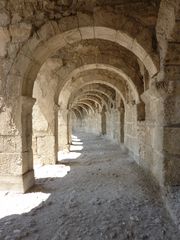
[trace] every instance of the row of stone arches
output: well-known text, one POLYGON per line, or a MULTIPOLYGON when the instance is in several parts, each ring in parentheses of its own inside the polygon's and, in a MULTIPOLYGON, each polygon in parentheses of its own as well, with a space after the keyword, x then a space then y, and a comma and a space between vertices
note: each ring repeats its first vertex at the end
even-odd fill
MULTIPOLYGON (((2 86, 1 121, 4 127, 1 133, 1 138, 5 147, 7 141, 12 141, 12 146, 9 150, 4 147, 0 154, 3 163, 1 167, 2 177, 2 188, 11 188, 26 191, 33 183, 32 120, 32 109, 36 98, 39 105, 43 110, 44 117, 48 119, 46 141, 51 138, 54 155, 54 159, 51 163, 55 163, 58 150, 68 145, 70 141, 69 116, 71 112, 82 117, 85 113, 97 115, 102 110, 102 115, 100 119, 107 118, 105 111, 109 110, 110 119, 115 119, 118 111, 123 114, 119 118, 119 126, 118 130, 121 140, 138 163, 153 174, 161 186, 167 183, 177 184, 179 180, 179 172, 173 173, 178 166, 179 152, 175 156, 165 149, 164 137, 173 129, 167 130, 168 124, 179 126, 178 115, 177 111, 171 114, 170 121, 167 109, 173 101, 175 110, 179 105, 179 96, 177 79, 175 79, 176 91, 175 89, 169 98, 168 91, 170 86, 166 67, 171 74, 171 62, 163 59, 163 54, 168 57, 173 52, 172 43, 162 37, 158 37, 163 27, 160 23, 166 12, 166 1, 162 1, 160 6, 155 4, 154 13, 155 23, 149 25, 144 22, 134 20, 109 7, 99 7, 92 12, 86 13, 78 11, 76 15, 63 18, 59 21, 46 21, 37 29, 33 29, 33 25, 23 26, 26 30, 25 37, 22 30, 17 37, 12 30, 8 33, 8 26, 2 29, 4 36, 2 40, 5 54, 1 64, 4 71, 2 86), (158 51, 157 45, 161 46, 164 40, 168 46, 167 54, 158 51), (16 53, 7 56, 6 50, 12 47, 16 53), (83 90, 89 87, 90 95, 83 90), (12 45, 18 44, 18 52, 12 45), (164 88, 164 80, 162 76, 167 80, 164 88), (110 50, 108 55, 105 48, 110 50), (157 40, 154 36, 156 30, 157 40), (166 119, 161 119, 164 114, 166 119), (12 180, 8 183, 12 174, 12 180), (84 96, 79 93, 84 92, 84 96), (90 51, 94 54, 89 55, 90 51)), ((178 12, 178 2, 174 1, 170 6, 173 13, 178 12)), ((109 135, 113 138, 117 138, 115 128, 114 133, 110 125, 109 135)), ((171 22, 170 31, 178 21, 174 18, 171 22)), ((107 120, 104 126, 102 120, 103 132, 107 134, 107 120)))

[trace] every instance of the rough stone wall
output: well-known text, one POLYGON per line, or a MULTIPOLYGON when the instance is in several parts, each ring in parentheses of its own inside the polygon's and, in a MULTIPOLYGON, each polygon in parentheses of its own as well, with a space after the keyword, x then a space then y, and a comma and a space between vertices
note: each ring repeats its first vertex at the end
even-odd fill
POLYGON ((33 120, 33 138, 32 144, 33 150, 34 164, 52 164, 56 163, 57 154, 56 143, 57 139, 56 138, 56 124, 57 119, 54 119, 57 117, 56 113, 57 109, 54 101, 54 97, 58 82, 58 78, 52 75, 52 71, 57 68, 61 66, 61 59, 51 58, 42 66, 40 71, 36 79, 34 87, 33 96, 36 100, 36 102, 33 108, 32 118, 33 120))
POLYGON ((90 113, 86 115, 81 119, 80 123, 80 125, 78 121, 76 126, 75 124, 74 130, 75 129, 77 132, 78 130, 83 131, 89 133, 91 133, 99 135, 102 133, 101 124, 101 117, 100 113, 96 112, 94 113, 90 112, 90 113))
POLYGON ((164 170, 165 185, 180 185, 180 149, 179 145, 180 139, 179 131, 180 125, 180 86, 179 82, 180 76, 179 72, 180 67, 179 54, 179 48, 180 42, 179 33, 180 5, 179 1, 175 0, 170 2, 166 1, 162 1, 161 6, 161 10, 158 15, 162 16, 159 21, 157 27, 157 32, 159 39, 159 44, 165 48, 162 48, 160 53, 162 61, 164 64, 162 69, 164 70, 164 78, 158 86, 164 94, 163 98, 164 112, 163 144, 164 164, 165 172, 164 170), (166 26, 162 32, 163 21, 166 26), (167 22, 167 16, 169 16, 169 20, 167 22))
POLYGON ((118 142, 119 142, 120 126, 120 119, 118 117, 118 110, 112 108, 111 110, 110 108, 110 110, 106 112, 106 117, 107 125, 106 123, 107 129, 106 136, 110 139, 115 141, 118 142), (118 123, 119 121, 119 125, 118 123))
POLYGON ((153 174, 161 186, 172 185, 176 185, 180 183, 180 171, 179 144, 180 140, 179 129, 179 105, 180 107, 179 100, 180 95, 179 86, 179 67, 178 46, 180 41, 178 32, 179 26, 179 1, 174 0, 170 1, 162 0, 160 6, 158 21, 156 27, 157 40, 158 40, 160 56, 160 70, 157 76, 153 80, 154 83, 150 86, 150 89, 143 94, 143 98, 146 104, 146 122, 138 124, 140 144, 140 160, 142 166, 153 174))
POLYGON ((69 139, 68 133, 68 129, 72 127, 70 125, 69 127, 68 114, 69 114, 67 109, 59 109, 58 112, 58 150, 61 151, 65 149, 66 149, 68 150, 69 146, 68 138, 69 139))
POLYGON ((125 106, 125 141, 125 145, 128 149, 130 153, 138 163, 139 159, 139 146, 137 136, 137 109, 136 105, 133 105, 129 104, 125 106))

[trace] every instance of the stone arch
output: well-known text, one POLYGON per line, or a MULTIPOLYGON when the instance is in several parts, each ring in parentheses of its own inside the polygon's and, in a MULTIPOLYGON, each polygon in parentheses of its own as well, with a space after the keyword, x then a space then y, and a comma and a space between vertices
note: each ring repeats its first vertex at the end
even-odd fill
MULTIPOLYGON (((119 80, 119 77, 118 79, 114 79, 112 78, 111 82, 110 82, 108 77, 102 77, 102 76, 100 73, 98 77, 102 79, 97 79, 95 75, 93 76, 98 80, 85 79, 88 78, 83 76, 83 78, 80 77, 78 81, 75 81, 75 76, 73 75, 70 76, 73 78, 68 80, 70 81, 66 81, 66 83, 61 90, 59 97, 59 103, 61 110, 63 116, 66 112, 68 108, 68 101, 71 94, 77 87, 77 90, 80 86, 83 87, 87 85, 97 83, 104 84, 111 87, 111 88, 115 89, 124 101, 125 102, 126 102, 125 97, 122 93, 122 91, 125 92, 125 86, 123 86, 119 80), (84 85, 83 83, 84 81, 84 85)), ((67 141, 66 137, 63 137, 64 134, 65 136, 68 131, 69 132, 66 125, 68 125, 63 119, 66 119, 65 115, 64 117, 62 117, 58 118, 63 120, 59 120, 61 123, 61 121, 65 123, 62 125, 60 125, 59 129, 63 127, 63 133, 65 133, 65 134, 59 133, 59 149, 64 148, 65 144, 66 146, 67 141)), ((79 71, 75 70, 75 73, 78 74, 78 72, 79 71)), ((80 72, 80 73, 83 72, 84 74, 83 68, 80 72)))
MULTIPOLYGON (((22 89, 21 95, 31 97, 34 81, 41 66, 45 59, 51 56, 59 49, 71 43, 80 41, 84 39, 105 39, 116 43, 130 50, 131 52, 136 53, 136 46, 139 46, 135 40, 132 40, 132 46, 126 46, 122 45, 127 42, 125 41, 123 43, 124 36, 121 31, 117 30, 113 30, 108 27, 102 27, 98 26, 77 28, 67 29, 65 28, 66 32, 59 32, 59 28, 56 22, 51 21, 51 22, 42 27, 41 31, 38 32, 38 36, 29 40, 27 44, 24 44, 23 48, 19 52, 14 64, 10 71, 10 75, 8 79, 9 84, 13 78, 13 82, 12 86, 16 85, 18 89, 22 89), (94 37, 89 36, 89 30, 96 34, 92 36, 94 37), (107 31, 107 36, 103 35, 102 31, 107 31), (109 34, 113 36, 113 39, 109 39, 109 34), (21 67, 23 63, 23 70, 21 67)), ((153 62, 149 56, 144 49, 139 50, 142 54, 139 58, 146 62, 148 61, 153 62)), ((125 40, 129 40, 132 38, 126 38, 126 34, 127 36, 129 35, 125 33, 125 40)), ((156 69, 155 68, 153 63, 152 65, 152 69, 156 69)), ((150 76, 153 73, 149 70, 150 76)), ((30 133, 25 133, 25 135, 30 135, 30 133)), ((151 64, 146 64, 146 66, 150 66, 151 64)), ((17 91, 13 91, 18 95, 17 91)), ((23 131, 28 131, 24 129, 23 131)), ((28 144, 31 146, 31 143, 28 144)), ((28 100, 31 101, 31 99, 28 100)))
POLYGON ((118 84, 114 84, 118 82, 110 83, 107 78, 106 79, 98 79, 86 81, 83 77, 83 81, 80 77, 79 79, 72 83, 70 79, 69 84, 66 84, 61 91, 60 95, 59 96, 59 104, 64 106, 65 110, 68 106, 68 103, 71 93, 76 90, 90 84, 98 83, 106 85, 116 90, 121 97, 125 103, 126 105, 126 101, 124 96, 122 95, 121 88, 119 88, 118 84))
POLYGON ((107 110, 105 106, 103 106, 101 114, 101 123, 102 135, 106 135, 107 132, 106 127, 107 129, 107 125, 106 112, 107 110))
POLYGON ((96 104, 95 105, 97 104, 99 107, 100 109, 102 106, 101 100, 100 102, 99 99, 95 98, 92 96, 83 96, 79 97, 79 98, 74 100, 73 103, 74 104, 79 103, 77 102, 84 101, 93 102, 94 104, 92 105, 96 104))
POLYGON ((78 95, 71 101, 73 102, 76 98, 80 99, 79 98, 81 99, 82 96, 82 98, 85 97, 89 98, 89 97, 91 98, 92 97, 98 101, 96 102, 102 106, 103 104, 107 106, 108 102, 107 104, 106 99, 104 99, 104 95, 101 95, 96 92, 97 93, 93 92, 85 92, 87 93, 83 93, 78 96, 78 95))
MULTIPOLYGON (((81 75, 76 78, 74 75, 73 81, 70 80, 66 83, 61 91, 59 98, 59 103, 62 108, 63 109, 70 108, 70 106, 69 102, 73 102, 73 99, 75 99, 71 96, 76 96, 76 95, 80 89, 82 89, 87 86, 91 86, 95 84, 100 84, 105 85, 110 87, 121 96, 121 100, 122 98, 125 103, 125 107, 127 103, 127 102, 124 95, 124 92, 123 93, 120 91, 125 91, 118 85, 119 80, 117 78, 116 80, 114 79, 111 81, 112 80, 107 77, 104 77, 102 74, 98 75, 93 72, 93 76, 95 80, 92 80, 91 74, 88 71, 87 73, 87 77, 86 75, 81 77, 81 75)), ((84 70, 83 73, 85 73, 84 70)))
MULTIPOLYGON (((59 49, 71 43, 80 41, 84 39, 105 39, 118 44, 131 51, 141 60, 148 71, 150 77, 152 77, 158 72, 158 57, 151 45, 152 32, 141 24, 133 24, 137 31, 135 35, 133 28, 128 31, 128 24, 120 24, 118 14, 115 14, 115 26, 113 26, 106 21, 103 24, 99 19, 96 11, 96 16, 92 15, 88 21, 84 21, 84 14, 78 14, 78 17, 71 17, 61 20, 64 22, 49 21, 34 33, 34 29, 31 28, 32 32, 29 32, 29 36, 22 41, 23 43, 13 60, 14 62, 10 67, 5 64, 8 68, 8 77, 4 79, 7 81, 4 85, 8 88, 10 86, 8 93, 4 90, 4 94, 7 99, 7 103, 12 107, 11 111, 13 115, 15 124, 17 127, 18 136, 23 136, 22 147, 18 157, 23 161, 27 159, 26 163, 23 162, 22 174, 28 173, 27 177, 32 179, 28 184, 32 185, 33 180, 32 176, 33 175, 32 166, 31 132, 32 124, 30 117, 32 114, 32 108, 34 101, 32 98, 33 85, 40 68, 46 59, 51 56, 59 49), (144 38, 148 39, 145 43, 144 38), (31 39, 27 40, 31 35, 31 39)), ((27 189, 29 186, 24 187, 23 181, 24 175, 21 178, 21 185, 23 189, 27 189)), ((124 21, 129 23, 130 19, 125 17, 124 21)), ((103 14, 106 15, 106 10, 103 14)))
POLYGON ((125 136, 124 137, 125 133, 125 128, 124 130, 125 126, 125 109, 123 101, 121 101, 120 104, 119 108, 121 109, 119 109, 120 113, 120 143, 123 144, 124 144, 124 140, 125 136))
MULTIPOLYGON (((92 105, 92 102, 88 101, 83 99, 83 100, 78 101, 77 104, 81 105, 82 107, 83 105, 86 106, 94 113, 94 109, 92 105)), ((93 103, 94 103, 94 102, 93 101, 93 103)), ((75 105, 76 105, 76 104, 75 103, 75 105)), ((73 104, 73 106, 74 106, 74 105, 73 104)))
MULTIPOLYGON (((107 85, 105 88, 103 85, 97 84, 91 84, 89 85, 88 85, 85 87, 79 90, 80 92, 81 90, 82 94, 87 92, 91 93, 95 93, 97 92, 98 94, 102 94, 106 99, 107 103, 108 101, 113 102, 113 97, 112 99, 113 93, 110 89, 107 89, 107 85)), ((77 93, 79 92, 75 93, 75 94, 79 94, 77 93)))
MULTIPOLYGON (((120 79, 124 79, 128 84, 134 95, 134 97, 137 104, 138 102, 139 104, 140 100, 137 88, 136 87, 130 78, 126 75, 119 69, 110 65, 98 64, 89 64, 87 65, 83 65, 83 66, 73 70, 73 71, 67 74, 67 76, 63 82, 60 82, 60 84, 58 88, 57 87, 58 91, 56 94, 56 96, 55 98, 59 97, 59 92, 62 90, 64 83, 65 85, 68 79, 73 79, 75 75, 80 74, 78 73, 84 72, 88 70, 92 70, 96 69, 107 70, 111 72, 120 76, 120 79)), ((55 101, 57 101, 56 99, 55 101)))
POLYGON ((75 114, 75 117, 79 117, 80 116, 81 118, 81 114, 80 109, 79 111, 77 107, 75 107, 70 110, 75 114), (78 113, 78 114, 77 115, 77 113, 78 113))
MULTIPOLYGON (((77 29, 72 23, 74 19, 70 17, 65 21, 68 21, 62 31, 61 29, 55 21, 51 21, 47 23, 38 31, 37 35, 31 38, 23 47, 20 52, 12 69, 11 74, 18 71, 22 79, 20 85, 22 88, 22 95, 26 95, 31 96, 34 81, 41 65, 43 64, 44 60, 51 56, 59 49, 69 44, 86 39, 105 39, 109 41, 115 42, 120 45, 126 48, 132 52, 143 62, 151 77, 155 75, 158 71, 158 58, 151 47, 151 32, 147 32, 148 30, 146 28, 140 27, 139 34, 142 35, 142 40, 139 35, 135 37, 126 29, 118 29, 118 24, 114 28, 108 26, 92 25, 92 22, 85 26, 81 18, 80 14, 78 20, 79 24, 77 29), (145 32, 149 38, 149 42, 143 42, 145 32), (21 64, 23 62, 25 68, 20 69, 21 64)), ((119 28, 122 27, 120 24, 119 28)))
MULTIPOLYGON (((87 107, 82 105, 80 105, 72 107, 72 109, 76 109, 77 112, 78 110, 80 117, 82 117, 82 113, 83 109, 87 114, 88 112, 87 107)), ((70 108, 70 110, 71 110, 71 109, 70 108)))

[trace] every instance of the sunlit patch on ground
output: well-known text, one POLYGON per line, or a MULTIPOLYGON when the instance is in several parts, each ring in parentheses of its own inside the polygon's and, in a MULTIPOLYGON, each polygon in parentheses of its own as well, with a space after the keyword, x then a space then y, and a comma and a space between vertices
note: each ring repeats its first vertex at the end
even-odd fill
POLYGON ((9 193, 9 194, 0 192, 0 219, 7 216, 15 214, 20 214, 25 213, 30 211, 34 208, 36 207, 44 201, 45 201, 49 198, 50 194, 51 193, 45 193, 39 192, 33 193, 21 194, 9 193))
MULTIPOLYGON (((29 212, 33 209, 38 206, 49 198, 51 194, 50 193, 34 192, 23 194, 0 192, 0 219, 14 214, 21 214, 29 212)), ((58 164, 60 165, 55 165, 35 166, 34 169, 35 173, 35 177, 36 179, 49 178, 60 178, 65 177, 70 170, 70 166, 62 165, 64 164, 58 164)))
POLYGON ((67 174, 70 170, 70 166, 67 166, 63 164, 58 164, 60 165, 47 165, 37 168, 35 166, 35 178, 39 179, 42 178, 61 178, 67 175, 67 174))
MULTIPOLYGON (((0 218, 15 214, 20 214, 25 213, 30 211, 34 208, 38 206, 49 198, 51 194, 50 193, 34 192, 23 194, 9 193, 5 192, 1 192, 0 195, 0 218)), ((62 165, 64 164, 58 164, 60 165, 56 165, 36 166, 34 168, 35 173, 35 177, 36 179, 49 178, 61 178, 67 175, 67 174, 70 170, 70 166, 62 165)))
POLYGON ((70 150, 71 151, 81 151, 83 148, 83 146, 79 145, 77 146, 75 145, 71 145, 70 150))
POLYGON ((58 159, 59 161, 66 160, 77 159, 80 155, 81 157, 81 153, 77 152, 69 152, 67 153, 63 152, 59 152, 58 155, 58 159))
MULTIPOLYGON (((50 193, 34 192, 23 194, 0 192, 0 219, 14 214, 20 214, 29 212, 33 209, 38 206, 49 198, 51 194, 50 193)), ((49 178, 62 178, 66 176, 70 170, 70 166, 67 166, 63 164, 60 164, 56 165, 34 166, 35 177, 36 179, 49 178)))
POLYGON ((81 142, 72 141, 72 145, 83 145, 83 143, 81 142))
POLYGON ((77 159, 77 158, 81 156, 81 152, 78 152, 84 149, 83 148, 83 143, 77 136, 73 135, 72 136, 72 146, 71 144, 69 153, 68 151, 59 151, 58 154, 58 161, 67 160, 77 159))
POLYGON ((72 135, 72 141, 77 142, 81 142, 81 139, 74 135, 72 135))

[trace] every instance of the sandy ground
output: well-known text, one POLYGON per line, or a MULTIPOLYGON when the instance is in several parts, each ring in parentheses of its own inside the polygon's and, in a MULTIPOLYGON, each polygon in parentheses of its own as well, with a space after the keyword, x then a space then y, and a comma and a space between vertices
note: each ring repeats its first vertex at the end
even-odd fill
POLYGON ((116 239, 123 240, 129 239, 144 240, 179 240, 180 236, 177 228, 174 224, 169 216, 167 211, 164 206, 160 196, 158 187, 152 182, 150 176, 145 176, 143 172, 132 159, 115 144, 101 137, 90 135, 85 137, 77 135, 81 139, 75 138, 70 153, 61 154, 61 164, 54 166, 36 167, 36 185, 31 191, 26 194, 15 194, 1 193, 0 200, 0 240, 17 240, 21 239, 32 240, 106 240, 116 239))

